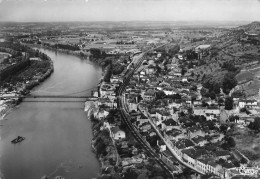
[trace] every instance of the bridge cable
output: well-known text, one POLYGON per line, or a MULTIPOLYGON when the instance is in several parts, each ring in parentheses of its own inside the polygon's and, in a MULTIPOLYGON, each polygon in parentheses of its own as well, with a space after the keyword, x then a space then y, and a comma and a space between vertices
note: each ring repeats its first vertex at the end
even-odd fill
POLYGON ((81 91, 76 92, 65 94, 61 94, 56 96, 70 96, 70 95, 82 93, 93 89, 96 89, 98 87, 94 87, 81 91))

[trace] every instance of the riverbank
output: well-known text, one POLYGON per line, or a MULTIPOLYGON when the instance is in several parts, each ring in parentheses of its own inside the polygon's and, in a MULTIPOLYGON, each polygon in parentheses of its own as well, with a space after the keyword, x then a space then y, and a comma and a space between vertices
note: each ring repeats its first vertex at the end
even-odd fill
POLYGON ((57 48, 55 48, 48 46, 40 44, 28 44, 24 43, 22 44, 26 45, 30 47, 33 47, 42 48, 54 51, 58 51, 58 52, 67 54, 76 56, 80 58, 85 60, 86 59, 92 61, 88 58, 84 58, 86 57, 89 57, 90 56, 90 52, 89 54, 86 54, 80 51, 75 51, 63 49, 57 48))
MULTIPOLYGON (((18 97, 21 95, 25 95, 29 94, 32 89, 40 84, 48 78, 54 71, 54 69, 53 62, 49 56, 45 55, 46 57, 45 62, 46 60, 49 64, 49 67, 47 71, 39 76, 38 74, 37 79, 31 80, 32 81, 27 81, 21 85, 23 86, 19 88, 19 90, 12 92, 2 92, 1 94, 2 98, 0 100, 0 120, 3 120, 6 115, 12 111, 12 109, 22 101, 22 98, 18 97), (5 99, 4 97, 5 95, 9 96, 9 95, 14 97, 10 99, 5 99)), ((25 69, 25 70, 29 70, 28 69, 30 66, 25 69)))
POLYGON ((120 174, 116 170, 116 166, 117 166, 120 159, 117 149, 113 140, 110 135, 110 131, 108 127, 107 129, 104 122, 103 124, 103 121, 101 121, 94 117, 94 113, 98 112, 99 108, 96 102, 91 102, 87 101, 85 104, 85 108, 84 110, 88 119, 91 121, 91 125, 93 137, 91 144, 92 150, 95 154, 101 166, 100 165, 101 171, 101 173, 97 174, 99 179, 103 177, 101 176, 118 176, 118 178, 120 174))

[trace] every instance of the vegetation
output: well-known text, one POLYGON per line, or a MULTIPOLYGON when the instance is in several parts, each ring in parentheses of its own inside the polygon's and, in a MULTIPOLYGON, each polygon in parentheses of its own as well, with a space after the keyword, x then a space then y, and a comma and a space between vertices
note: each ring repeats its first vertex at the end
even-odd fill
POLYGON ((222 85, 223 91, 225 94, 229 94, 230 90, 236 86, 237 85, 237 81, 235 77, 236 74, 231 72, 227 73, 226 73, 224 77, 222 85))
POLYGON ((242 91, 240 90, 236 90, 238 91, 235 91, 232 93, 232 97, 235 98, 245 98, 246 96, 246 94, 242 91))
POLYGON ((236 146, 236 143, 233 137, 226 136, 224 137, 224 141, 222 145, 222 146, 224 149, 228 149, 232 148, 236 146))
POLYGON ((27 83, 21 92, 24 92, 31 89, 45 79, 50 76, 53 71, 53 65, 51 60, 46 54, 42 53, 38 50, 35 50, 27 46, 16 43, 5 42, 0 44, 1 49, 5 49, 11 53, 16 55, 11 58, 7 58, 2 64, 5 68, 1 70, 0 75, 1 80, 0 84, 3 88, 7 88, 9 92, 15 89, 18 83, 23 83, 23 84, 27 83), (30 60, 31 57, 36 57, 40 60, 30 60), (24 51, 24 54, 20 53, 24 51))
POLYGON ((73 51, 80 50, 78 46, 76 45, 62 44, 55 44, 55 48, 58 49, 72 50, 73 51))
POLYGON ((105 73, 103 79, 105 82, 110 82, 110 79, 112 75, 112 66, 110 63, 106 68, 105 73))
POLYGON ((232 110, 233 108, 233 98, 231 97, 227 97, 225 100, 225 109, 228 110, 232 110))
POLYGON ((253 130, 254 130, 258 132, 260 132, 260 117, 256 117, 253 122, 250 123, 248 127, 253 130))

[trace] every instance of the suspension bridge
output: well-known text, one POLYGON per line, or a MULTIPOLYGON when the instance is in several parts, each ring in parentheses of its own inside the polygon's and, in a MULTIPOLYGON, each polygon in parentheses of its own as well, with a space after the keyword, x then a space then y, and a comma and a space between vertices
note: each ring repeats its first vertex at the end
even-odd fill
POLYGON ((89 91, 92 91, 94 89, 98 89, 95 87, 93 88, 92 88, 81 91, 65 94, 37 94, 19 95, 14 95, 8 94, 2 95, 1 94, 0 99, 13 99, 17 98, 24 99, 41 98, 50 99, 84 99, 89 101, 93 101, 98 99, 98 98, 91 95, 81 95, 79 94, 85 93, 89 91))

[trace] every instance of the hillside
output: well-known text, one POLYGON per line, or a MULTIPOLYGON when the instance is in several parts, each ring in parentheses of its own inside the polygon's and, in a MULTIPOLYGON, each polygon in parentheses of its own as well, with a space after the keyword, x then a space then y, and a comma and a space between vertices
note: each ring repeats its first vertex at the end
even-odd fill
POLYGON ((241 29, 247 32, 252 33, 259 34, 260 32, 260 23, 259 21, 255 21, 251 23, 243 26, 240 26, 236 29, 240 30, 241 29))
MULTIPOLYGON (((204 65, 202 65, 195 70, 195 75, 199 75, 201 79, 204 84, 210 79, 211 83, 220 84, 222 83, 223 77, 227 71, 227 69, 223 68, 223 64, 231 64, 236 67, 235 73, 238 84, 242 84, 243 82, 248 81, 254 80, 254 84, 259 84, 260 82, 258 79, 259 74, 257 68, 259 67, 260 57, 260 22, 252 22, 252 23, 235 28, 230 30, 222 36, 213 38, 207 41, 206 44, 211 44, 210 54, 203 58, 204 62, 203 61, 204 65), (253 33, 259 35, 251 35, 253 33)), ((260 87, 259 85, 254 85, 253 89, 258 89, 256 90, 251 90, 250 94, 246 94, 249 96, 253 96, 257 94, 254 94, 260 87)))

